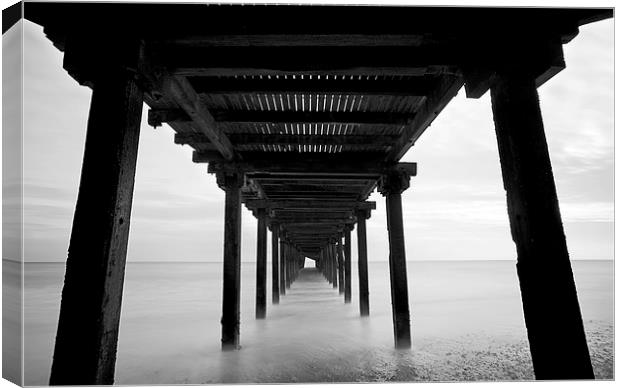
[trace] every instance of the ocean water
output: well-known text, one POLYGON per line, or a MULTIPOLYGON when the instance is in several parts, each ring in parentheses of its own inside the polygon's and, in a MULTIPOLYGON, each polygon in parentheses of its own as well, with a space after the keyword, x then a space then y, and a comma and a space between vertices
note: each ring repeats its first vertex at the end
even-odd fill
MULTIPOLYGON (((268 293, 267 320, 255 320, 255 263, 242 263, 241 351, 220 352, 220 332, 222 263, 127 263, 116 371, 116 384, 172 384, 176 383, 406 381, 527 380, 533 377, 514 262, 502 261, 408 261, 408 272, 413 346, 412 350, 395 350, 393 344, 388 264, 383 262, 369 262, 370 318, 359 317, 357 267, 353 261, 353 303, 344 305, 343 297, 316 271, 309 259, 306 268, 277 306, 271 304, 271 266, 268 262, 268 293)), ((25 335, 25 381, 27 385, 46 385, 49 377, 65 264, 27 263, 25 267, 24 327, 25 335)), ((596 375, 599 379, 613 379, 613 261, 574 261, 573 265, 583 316, 596 375)))

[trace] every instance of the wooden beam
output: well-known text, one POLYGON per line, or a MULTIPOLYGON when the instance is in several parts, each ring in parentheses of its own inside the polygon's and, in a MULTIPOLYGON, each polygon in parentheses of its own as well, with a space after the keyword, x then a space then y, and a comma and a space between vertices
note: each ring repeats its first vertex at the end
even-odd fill
POLYGON ((460 57, 458 49, 453 42, 446 40, 432 45, 418 48, 386 46, 362 47, 348 46, 342 47, 322 46, 262 47, 200 47, 161 45, 151 48, 160 60, 159 65, 171 70, 175 75, 186 76, 283 75, 317 74, 376 75, 398 75, 417 76, 433 74, 457 74, 460 57))
POLYGON ((240 34, 230 35, 218 34, 216 35, 199 35, 163 40, 162 43, 169 45, 183 45, 193 47, 285 47, 316 46, 318 41, 323 46, 333 47, 352 46, 395 46, 416 47, 421 45, 425 38, 423 34, 307 34, 240 34))
POLYGON ((325 211, 322 209, 316 209, 310 212, 306 211, 300 211, 288 209, 276 209, 272 210, 276 217, 300 217, 307 216, 332 218, 336 218, 349 217, 353 216, 353 209, 346 209, 334 211, 325 211))
POLYGON ((462 86, 464 81, 461 77, 445 76, 440 84, 430 96, 425 101, 418 111, 411 125, 407 126, 401 137, 394 145, 385 160, 394 162, 400 160, 409 149, 438 115, 448 103, 458 92, 462 86))
POLYGON ((314 224, 319 223, 331 223, 335 224, 342 223, 349 223, 354 221, 349 217, 335 218, 329 217, 277 217, 278 222, 282 225, 300 223, 310 223, 314 224))
POLYGON ((289 227, 292 225, 310 227, 317 227, 322 225, 327 226, 331 226, 345 224, 350 224, 355 223, 355 219, 344 220, 322 219, 315 220, 299 220, 295 221, 293 220, 289 220, 285 222, 277 220, 282 223, 282 227, 285 228, 289 227))
POLYGON ((278 201, 260 200, 248 200, 244 203, 249 207, 267 207, 273 209, 307 209, 311 210, 318 209, 354 209, 352 208, 361 209, 376 209, 376 202, 370 201, 364 202, 342 201, 309 201, 287 200, 278 201))
MULTIPOLYGON (((192 121, 185 111, 181 109, 150 109, 148 112, 148 125, 156 128, 160 126, 164 123, 182 122, 186 123, 192 121)), ((208 141, 210 141, 208 137, 199 133, 194 135, 199 136, 208 141)), ((186 144, 185 142, 180 144, 186 144)))
POLYGON ((383 125, 398 126, 409 125, 413 119, 414 115, 410 113, 380 112, 338 112, 278 111, 222 110, 215 110, 211 112, 216 121, 231 124, 264 123, 312 123, 335 124, 366 125, 383 125))
POLYGON ((337 186, 333 185, 329 186, 317 185, 310 185, 302 183, 297 183, 295 184, 260 184, 267 196, 277 193, 286 192, 290 194, 303 193, 303 194, 310 193, 329 194, 327 193, 340 194, 358 194, 366 185, 341 185, 337 186))
POLYGON ((334 94, 349 95, 422 97, 431 93, 437 82, 437 78, 429 76, 415 77, 404 79, 376 79, 367 75, 349 76, 320 75, 310 76, 265 77, 261 78, 209 77, 193 77, 189 79, 198 94, 213 95, 248 94, 265 94, 269 95, 286 94, 324 94, 329 95, 334 94))
POLYGON ((276 154, 254 153, 244 153, 244 161, 232 163, 215 159, 211 155, 194 152, 193 161, 199 163, 209 163, 209 170, 224 168, 239 168, 248 173, 292 174, 313 176, 318 174, 327 175, 348 175, 352 177, 360 177, 377 178, 388 168, 395 164, 385 162, 385 154, 367 152, 362 155, 358 152, 343 152, 336 154, 317 154, 309 153, 302 158, 298 153, 282 153, 276 154))
POLYGON ((192 120, 196 129, 206 136, 221 154, 225 160, 232 160, 234 156, 233 146, 223 132, 218 126, 213 117, 203 103, 186 78, 177 76, 166 76, 161 81, 161 87, 164 92, 172 97, 192 120))
MULTIPOLYGON (((379 135, 303 135, 281 134, 232 134, 227 135, 231 143, 235 146, 268 145, 289 145, 304 144, 313 145, 355 145, 378 146, 390 146, 397 140, 397 136, 379 135)), ((210 143, 210 140, 205 136, 201 134, 191 133, 177 133, 174 140, 176 144, 197 144, 210 143)), ((151 120, 151 114, 148 119, 151 120)))

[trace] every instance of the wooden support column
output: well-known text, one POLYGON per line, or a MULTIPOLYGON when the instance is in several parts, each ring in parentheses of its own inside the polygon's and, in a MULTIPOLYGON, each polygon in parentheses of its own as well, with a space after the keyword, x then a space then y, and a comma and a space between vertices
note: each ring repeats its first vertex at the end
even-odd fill
POLYGON ((132 74, 121 71, 107 71, 105 76, 94 81, 86 138, 80 184, 70 242, 50 379, 50 385, 110 385, 114 383, 114 376, 127 249, 143 98, 143 94, 138 88, 132 74))
POLYGON ((507 195, 507 203, 512 235, 517 249, 517 271, 519 277, 525 320, 536 379, 593 379, 594 377, 563 228, 534 77, 516 70, 500 72, 495 79, 491 89, 492 105, 504 184, 507 195))
POLYGON ((239 348, 240 304, 240 253, 241 231, 241 190, 244 180, 243 172, 217 172, 217 182, 220 187, 225 190, 225 216, 224 239, 223 298, 222 316, 221 320, 222 328, 222 350, 234 350, 239 348))
POLYGON ((323 258, 324 274, 330 285, 333 281, 332 277, 331 266, 331 258, 329 254, 329 245, 327 245, 323 250, 323 258))
POLYGON ((338 277, 338 270, 337 253, 336 244, 335 242, 331 244, 330 249, 332 268, 332 284, 334 289, 339 288, 338 277))
POLYGON ((279 288, 281 296, 286 294, 286 244, 283 237, 281 237, 280 242, 280 284, 279 288))
POLYGON ((369 298, 368 275, 367 252, 366 227, 366 220, 370 215, 370 210, 364 209, 359 209, 357 212, 357 230, 358 252, 358 268, 359 286, 360 308, 360 316, 369 316, 369 298))
POLYGON ((410 322, 405 247, 402 213, 402 203, 401 194, 409 185, 410 176, 408 172, 395 169, 382 176, 379 182, 379 190, 386 198, 387 219, 388 227, 390 252, 389 257, 393 319, 395 344, 396 348, 411 348, 410 322))
POLYGON ((337 252, 338 272, 339 290, 339 294, 344 294, 345 289, 344 258, 343 244, 342 241, 343 236, 339 235, 337 244, 337 252))
POLYGON ((344 295, 345 303, 351 303, 352 287, 351 264, 351 228, 348 224, 345 228, 344 236, 345 240, 344 249, 344 274, 345 284, 344 295))
POLYGON ((257 262, 256 285, 256 319, 264 319, 266 315, 266 296, 267 292, 266 288, 267 278, 267 238, 266 215, 266 208, 259 208, 257 211, 258 224, 257 231, 257 262))
POLYGON ((286 276, 285 279, 285 284, 287 289, 290 289, 291 283, 292 274, 291 271, 291 265, 292 247, 288 242, 286 245, 285 267, 286 276))
POLYGON ((271 224, 272 238, 272 304, 279 304, 279 298, 280 294, 279 285, 279 249, 278 251, 279 243, 279 226, 276 222, 271 224))

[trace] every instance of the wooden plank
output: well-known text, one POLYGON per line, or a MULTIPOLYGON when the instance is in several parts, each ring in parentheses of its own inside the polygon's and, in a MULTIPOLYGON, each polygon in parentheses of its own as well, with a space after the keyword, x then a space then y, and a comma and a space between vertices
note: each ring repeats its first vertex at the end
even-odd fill
POLYGON ((375 178, 383 174, 384 170, 394 164, 385 162, 385 154, 368 152, 363 154, 352 152, 343 152, 336 154, 315 154, 309 153, 302 158, 296 153, 279 153, 275 154, 255 153, 244 153, 244 161, 231 164, 221 160, 214 159, 212 155, 194 152, 193 160, 198 163, 209 162, 209 170, 220 168, 239 168, 249 173, 289 174, 294 173, 300 176, 321 174, 326 175, 349 175, 353 177, 362 177, 375 178))
POLYGON ((310 185, 302 183, 288 184, 284 183, 278 184, 277 183, 271 184, 263 184, 261 186, 267 196, 274 193, 284 192, 288 192, 292 194, 299 193, 343 193, 358 194, 366 185, 329 185, 331 186, 316 184, 318 185, 310 185))
POLYGON ((417 47, 421 45, 425 38, 423 34, 352 34, 342 33, 340 34, 245 34, 224 35, 224 34, 185 36, 181 38, 170 39, 159 41, 166 45, 198 47, 282 47, 293 46, 297 47, 310 46, 316 46, 318 41, 323 46, 329 47, 356 46, 378 46, 382 47, 391 46, 417 47))
POLYGON ((322 209, 316 209, 310 212, 304 211, 299 211, 288 209, 276 209, 271 211, 277 217, 298 217, 309 216, 320 217, 333 218, 350 217, 354 215, 353 209, 342 210, 332 211, 325 211, 322 209))
POLYGON ((416 77, 428 75, 436 76, 445 75, 459 75, 459 68, 455 66, 443 66, 439 65, 435 66, 387 66, 379 67, 375 66, 355 67, 351 64, 349 67, 341 68, 336 68, 326 65, 320 68, 314 68, 301 66, 297 69, 284 70, 274 64, 271 68, 240 67, 209 67, 205 65, 196 64, 193 66, 177 67, 173 69, 174 75, 188 77, 199 77, 222 76, 232 77, 255 76, 297 76, 301 75, 308 76, 319 76, 327 74, 338 76, 416 76, 416 77))
POLYGON ((265 94, 269 95, 288 94, 322 94, 329 95, 334 94, 349 95, 423 97, 430 94, 437 84, 437 77, 424 76, 401 79, 391 79, 371 77, 366 75, 362 76, 349 76, 319 75, 315 76, 276 77, 251 78, 219 77, 194 77, 188 78, 197 93, 213 95, 248 94, 265 94))
POLYGON ((159 60, 156 65, 169 69, 173 74, 183 76, 209 76, 260 75, 311 74, 382 75, 399 75, 416 76, 434 74, 457 74, 461 58, 459 49, 449 40, 437 40, 435 44, 416 48, 392 46, 346 46, 342 47, 324 46, 256 47, 199 47, 167 45, 152 45, 151 49, 159 60))
MULTIPOLYGON (((383 146, 389 146, 394 144, 398 137, 397 136, 375 135, 303 135, 281 134, 228 134, 227 136, 233 146, 272 145, 307 144, 312 145, 350 145, 383 146)), ((210 139, 201 134, 187 133, 181 134, 177 133, 174 140, 176 144, 188 144, 193 145, 197 144, 210 143, 210 139)))
POLYGON ((166 76, 161 81, 161 85, 162 91, 171 96, 192 120, 196 129, 206 136, 210 141, 222 155, 225 160, 232 160, 234 156, 233 146, 219 127, 213 117, 202 102, 186 78, 175 76, 166 76))
POLYGON ((376 209, 376 202, 372 201, 363 202, 343 201, 309 201, 287 200, 278 201, 262 200, 246 200, 245 203, 249 208, 253 208, 264 207, 274 209, 311 209, 309 210, 319 209, 376 209))
POLYGON ((321 223, 331 223, 335 224, 352 222, 354 218, 350 217, 277 217, 278 222, 282 225, 300 223, 314 223, 312 224, 321 223))
POLYGON ((342 182, 350 182, 356 184, 361 184, 370 180, 368 179, 343 175, 338 176, 330 175, 319 175, 321 174, 311 175, 307 174, 303 176, 292 174, 287 175, 283 174, 273 175, 274 174, 249 173, 245 175, 250 179, 260 182, 277 182, 281 181, 286 182, 300 181, 309 182, 322 182, 326 184, 339 184, 342 182))
POLYGON ((358 125, 374 125, 397 126, 409 125, 414 118, 414 114, 410 113, 380 112, 331 112, 287 111, 260 111, 238 110, 212 110, 212 114, 216 121, 231 124, 266 123, 287 123, 291 124, 302 123, 341 124, 358 125))

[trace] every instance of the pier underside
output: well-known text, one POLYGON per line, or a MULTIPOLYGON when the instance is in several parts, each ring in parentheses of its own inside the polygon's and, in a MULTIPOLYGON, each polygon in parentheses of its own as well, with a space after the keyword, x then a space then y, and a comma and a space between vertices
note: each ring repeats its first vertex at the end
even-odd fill
POLYGON ((239 321, 241 206, 245 205, 258 219, 256 318, 267 318, 267 228, 272 232, 272 303, 278 303, 308 257, 314 260, 324 277, 343 292, 345 303, 351 300, 351 231, 357 227, 360 315, 369 315, 365 221, 376 205, 367 198, 376 188, 386 199, 395 347, 410 348, 411 335, 401 194, 416 174, 416 164, 399 162, 463 86, 469 98, 477 98, 490 90, 512 231, 519 255, 518 266, 526 322, 537 379, 594 378, 564 237, 536 89, 565 67, 562 46, 576 37, 580 25, 611 17, 611 9, 543 9, 395 7, 180 5, 160 4, 81 4, 25 3, 25 17, 43 26, 47 36, 64 54, 64 68, 76 81, 93 89, 85 159, 69 255, 51 378, 51 384, 112 384, 137 147, 141 102, 149 106, 148 124, 155 127, 167 124, 176 132, 174 143, 192 147, 194 163, 205 163, 226 195, 222 329, 222 349, 239 349, 239 321), (89 322, 78 318, 84 306, 90 306, 89 322), (115 168, 98 170, 95 159, 115 168))

